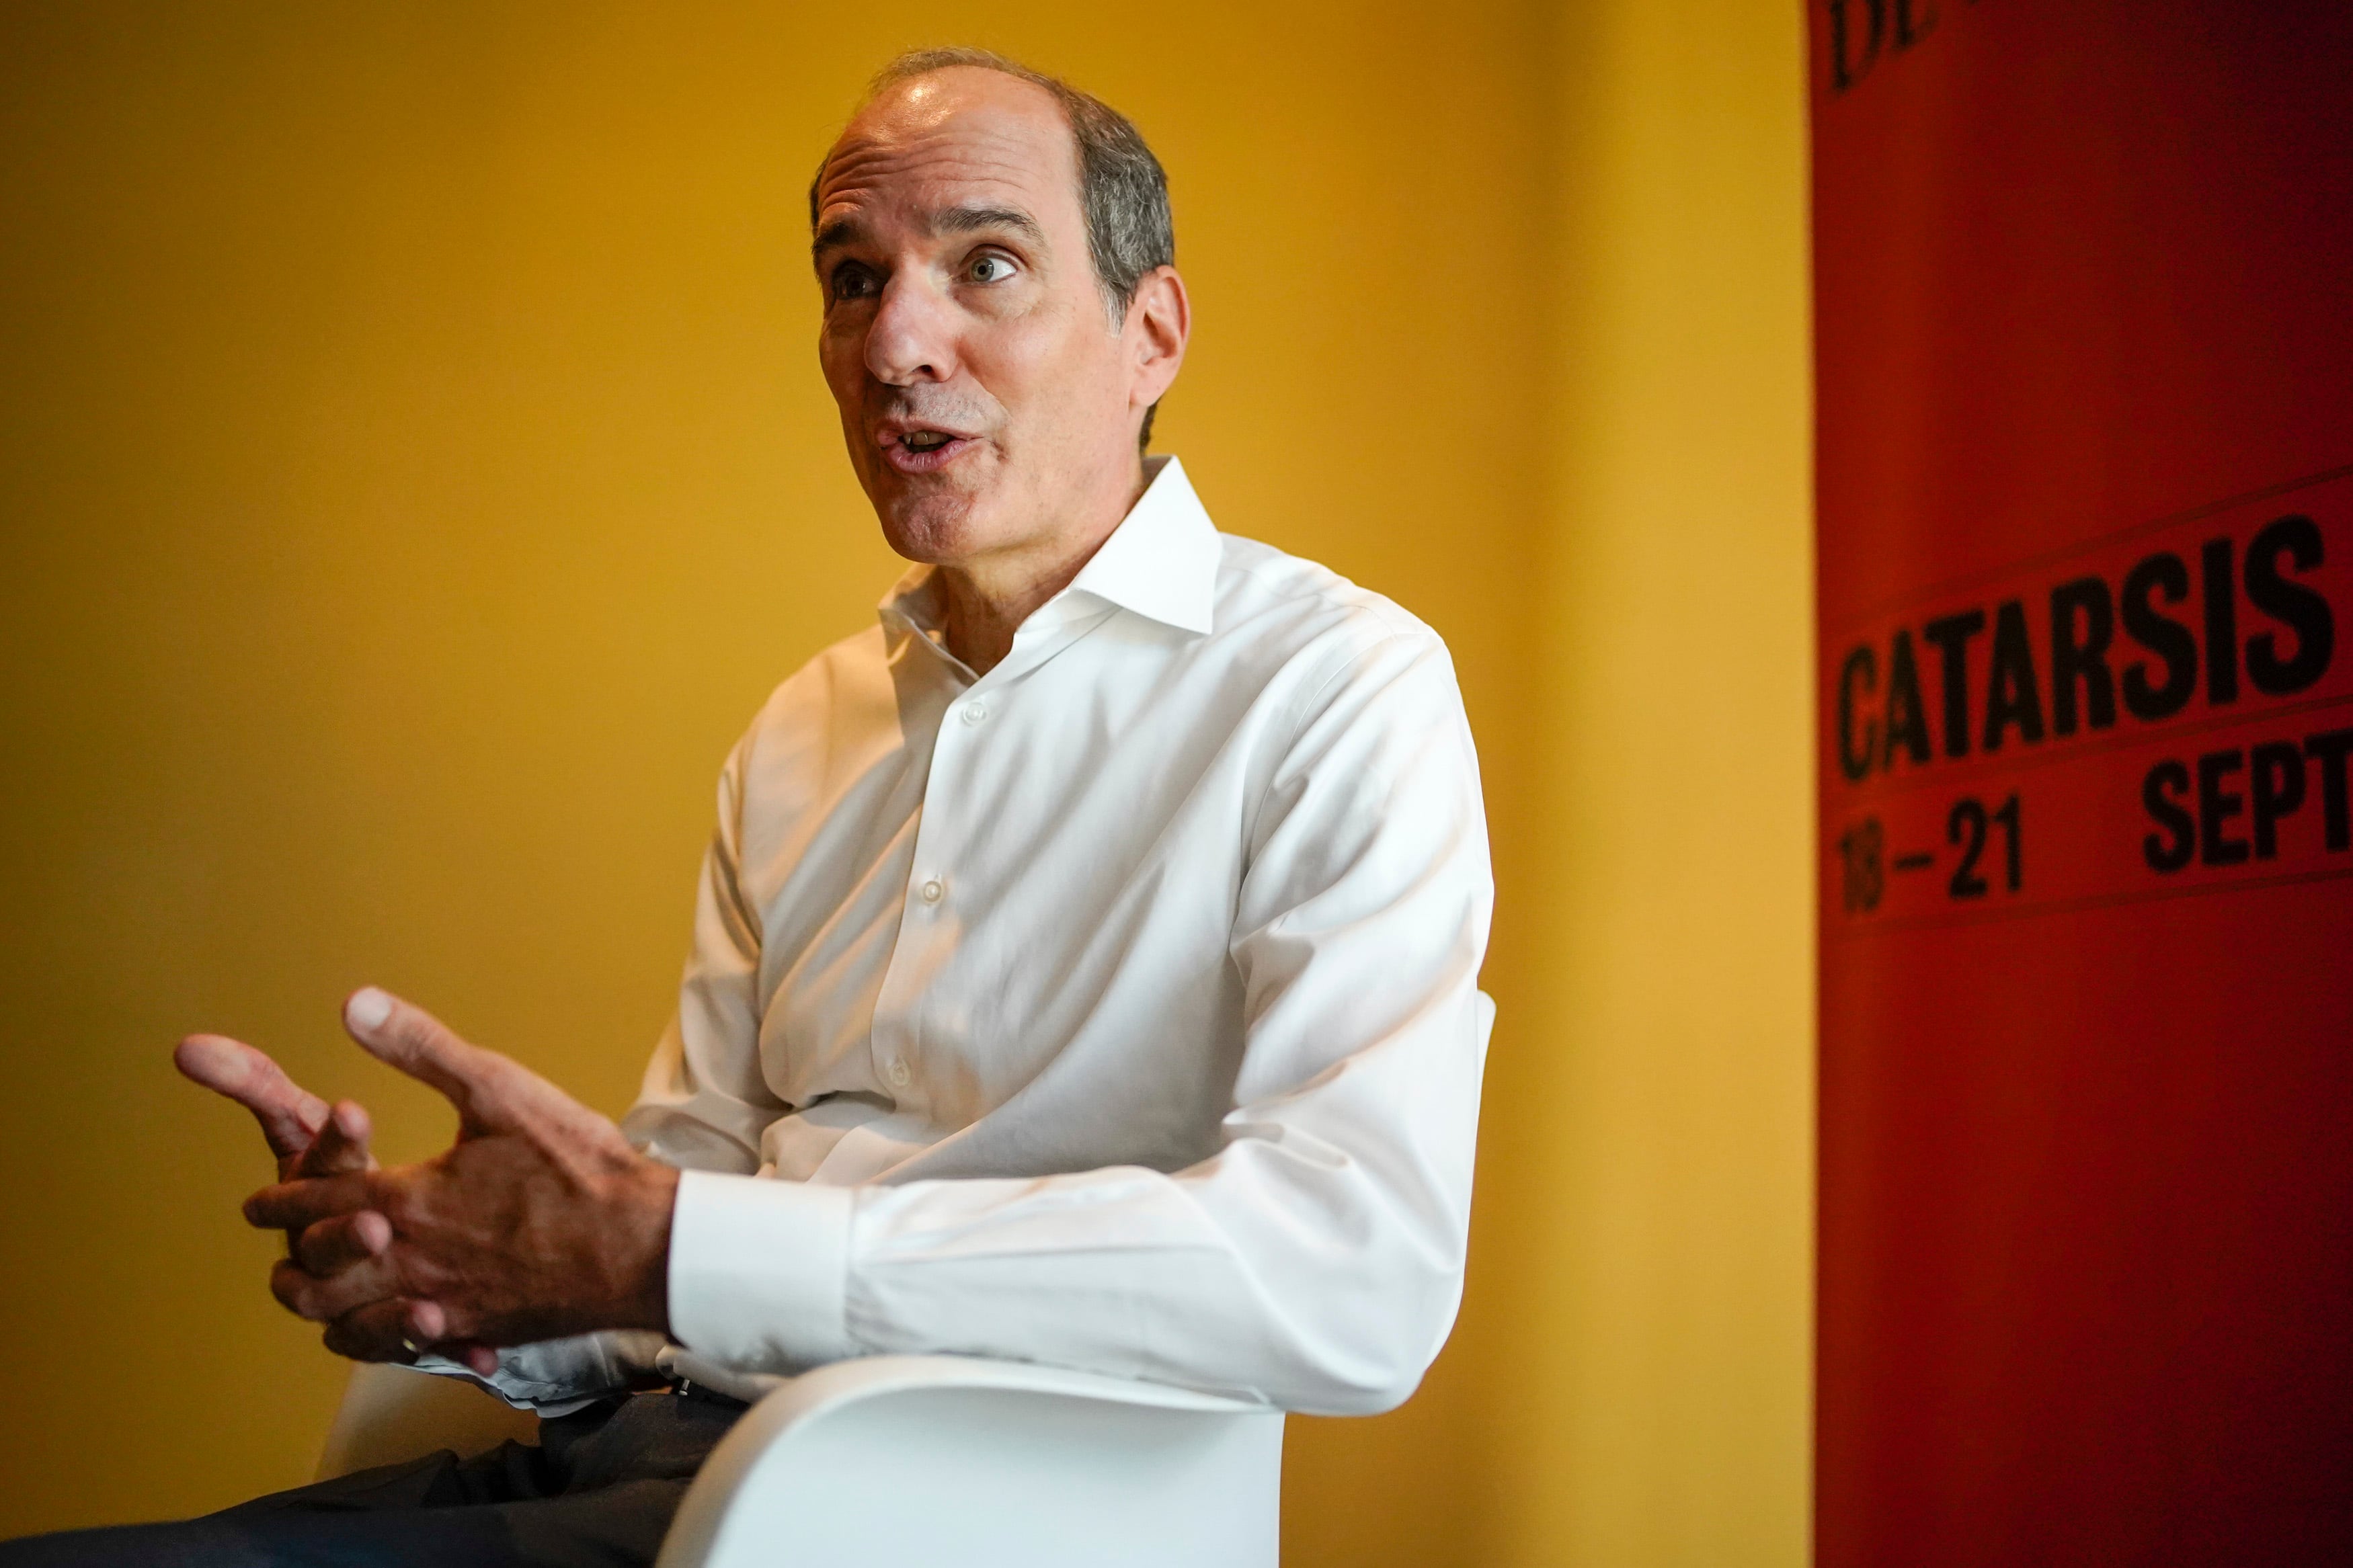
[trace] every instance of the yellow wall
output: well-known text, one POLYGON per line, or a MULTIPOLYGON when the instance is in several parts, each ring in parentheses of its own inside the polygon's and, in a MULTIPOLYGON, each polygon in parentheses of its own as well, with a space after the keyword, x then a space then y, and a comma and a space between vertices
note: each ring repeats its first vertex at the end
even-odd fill
POLYGON ((1531 1006, 1556 1049, 1515 1055, 1490 1086, 1558 1107, 1546 1139, 1493 1153, 1489 1188, 1553 1195, 1494 1215, 1491 1248, 1529 1259, 1498 1311, 1536 1390, 1493 1562, 1777 1566, 1806 1561, 1810 1516, 1812 1107, 1810 452, 1800 7, 1721 0, 1689 7, 1615 0, 1577 19, 1566 40, 1557 363, 1564 367, 1546 578, 1559 640, 1540 797, 1553 805, 1540 855, 1556 889, 1544 968, 1531 974, 1531 1006))
MULTIPOLYGON (((668 1006, 717 760, 767 686, 820 645, 860 626, 894 569, 848 475, 814 363, 799 191, 860 77, 891 48, 937 37, 836 6, 459 5, 16 7, 0 15, 0 640, 6 811, 0 818, 0 1031, 15 1091, 0 1108, 0 1332, 16 1351, 0 1442, 0 1532, 189 1511, 303 1478, 341 1373, 259 1288, 270 1249, 232 1214, 263 1170, 250 1129, 169 1075, 168 1043, 196 1026, 246 1034, 323 1089, 366 1098, 396 1157, 436 1147, 447 1113, 337 1042, 331 1008, 351 984, 382 980, 617 1110, 668 1006)), ((1265 5, 1180 0, 1141 37, 1128 12, 1009 0, 970 38, 1061 68, 1135 114, 1171 167, 1200 336, 1161 426, 1224 525, 1321 558, 1408 603, 1454 645, 1488 769, 1503 900, 1489 986, 1500 995, 1472 1279, 1461 1330, 1419 1399, 1388 1418, 1295 1424, 1287 1479, 1289 1561, 1301 1564, 1788 1563, 1803 1552, 1809 1142, 1802 201, 1796 8, 1779 1, 1265 5)))

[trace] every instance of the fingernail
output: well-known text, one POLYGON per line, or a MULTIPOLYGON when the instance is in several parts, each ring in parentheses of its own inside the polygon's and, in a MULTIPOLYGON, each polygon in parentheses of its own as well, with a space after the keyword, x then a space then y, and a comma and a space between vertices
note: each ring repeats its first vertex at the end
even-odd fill
POLYGON ((354 1028, 372 1029, 383 1024, 389 1016, 393 1007, 393 1001, 389 994, 371 985, 355 992, 346 1004, 345 1016, 347 1022, 354 1028))

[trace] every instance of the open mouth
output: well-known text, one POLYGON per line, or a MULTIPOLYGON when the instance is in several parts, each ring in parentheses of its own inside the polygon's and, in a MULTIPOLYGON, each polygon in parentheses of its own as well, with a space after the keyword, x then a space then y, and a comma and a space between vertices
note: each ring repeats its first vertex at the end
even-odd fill
POLYGON ((892 467, 905 473, 937 472, 975 443, 972 438, 948 430, 919 428, 902 431, 895 439, 883 442, 884 454, 892 467))

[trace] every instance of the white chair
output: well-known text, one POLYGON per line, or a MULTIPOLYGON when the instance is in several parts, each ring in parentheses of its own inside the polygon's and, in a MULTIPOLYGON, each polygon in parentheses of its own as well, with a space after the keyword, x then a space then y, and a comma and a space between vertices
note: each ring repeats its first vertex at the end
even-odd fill
MULTIPOLYGON (((888 1356, 840 1363, 794 1378, 744 1377, 670 1352, 672 1372, 752 1403, 694 1480, 665 1542, 658 1568, 1271 1568, 1275 1564, 1282 1415, 1265 1406, 1163 1386, 1029 1364, 951 1356, 888 1356)), ((530 1432, 533 1421, 466 1384, 390 1366, 357 1366, 322 1454, 322 1479, 447 1448, 471 1455, 530 1432)))

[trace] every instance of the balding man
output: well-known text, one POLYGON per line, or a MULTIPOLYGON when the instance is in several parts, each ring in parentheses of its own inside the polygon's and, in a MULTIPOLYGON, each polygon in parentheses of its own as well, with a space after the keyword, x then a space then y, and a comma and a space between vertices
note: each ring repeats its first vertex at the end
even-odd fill
POLYGON ((544 1415, 543 1447, 368 1473, 192 1521, 20 1542, 0 1563, 649 1563, 689 1479, 738 1411, 725 1372, 782 1372, 867 1353, 948 1352, 1031 1360, 1344 1414, 1385 1410, 1409 1395, 1449 1331, 1460 1296, 1487 1004, 1476 989, 1492 897, 1476 763, 1446 649, 1419 621, 1320 567, 1215 530, 1175 458, 1146 458, 1154 408, 1176 377, 1191 327, 1160 166, 1126 119, 1060 82, 978 52, 929 51, 893 62, 826 157, 810 194, 823 366, 854 467, 892 547, 917 563, 882 602, 879 626, 831 647, 780 687, 726 763, 678 1015, 620 1126, 384 992, 356 993, 343 1020, 361 1047, 446 1093, 461 1113, 458 1144, 420 1166, 375 1169, 362 1110, 309 1097, 252 1047, 209 1036, 182 1043, 182 1069, 255 1110, 281 1167, 246 1216, 294 1238, 271 1289, 343 1354, 475 1378, 544 1415), (678 1390, 680 1347, 718 1372, 722 1393, 678 1390))

